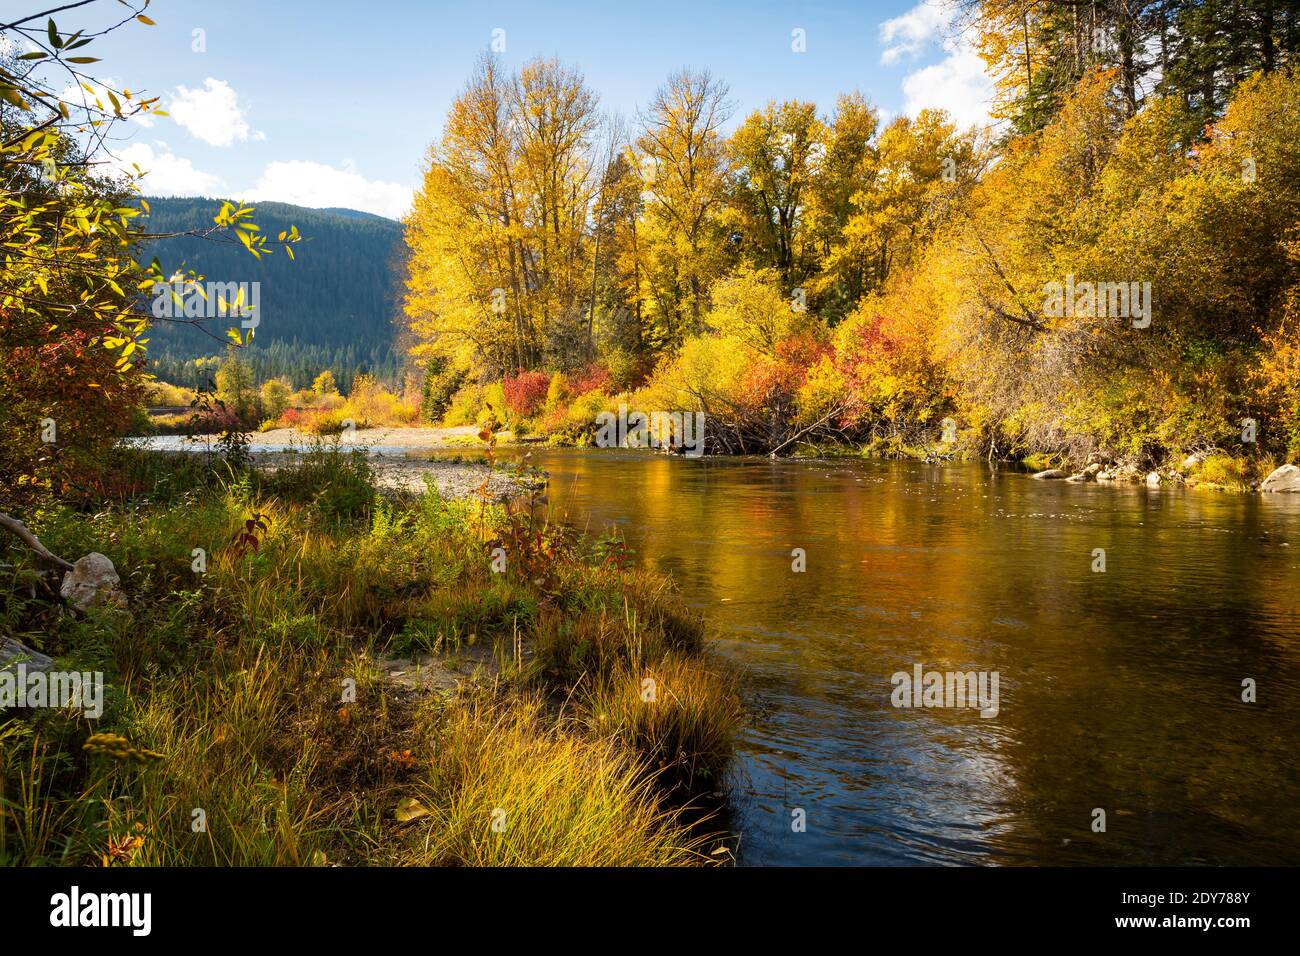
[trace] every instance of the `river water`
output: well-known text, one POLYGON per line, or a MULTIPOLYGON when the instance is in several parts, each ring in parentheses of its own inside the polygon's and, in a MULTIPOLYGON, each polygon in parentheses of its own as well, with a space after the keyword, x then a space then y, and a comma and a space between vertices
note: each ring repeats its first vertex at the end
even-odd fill
POLYGON ((733 789, 742 864, 1300 864, 1300 498, 1041 481, 975 464, 932 466, 910 462, 683 459, 637 452, 538 450, 533 461, 551 472, 551 506, 594 531, 616 525, 641 561, 672 576, 690 603, 707 614, 720 650, 743 666, 752 718, 741 742, 733 789), (996 717, 968 707, 895 707, 893 674, 924 670, 998 673, 996 717), (795 548, 804 549, 806 571, 793 571, 795 548), (1254 681, 1256 702, 1242 701, 1247 679, 1254 681))

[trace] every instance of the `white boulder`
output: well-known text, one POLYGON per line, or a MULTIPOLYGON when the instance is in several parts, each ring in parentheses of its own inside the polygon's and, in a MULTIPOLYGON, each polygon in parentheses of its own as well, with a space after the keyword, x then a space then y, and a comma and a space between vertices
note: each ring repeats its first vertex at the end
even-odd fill
POLYGON ((120 579, 111 561, 102 554, 93 552, 77 560, 70 571, 65 573, 60 592, 65 601, 81 611, 108 605, 122 607, 126 606, 126 600, 120 589, 120 579))
POLYGON ((1300 467, 1288 463, 1276 469, 1265 478, 1260 487, 1262 492, 1287 493, 1300 493, 1300 467))

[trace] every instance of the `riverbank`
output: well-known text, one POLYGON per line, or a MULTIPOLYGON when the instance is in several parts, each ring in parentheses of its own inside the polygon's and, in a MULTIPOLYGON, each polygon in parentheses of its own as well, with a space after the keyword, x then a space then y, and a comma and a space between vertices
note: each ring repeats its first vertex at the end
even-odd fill
POLYGON ((89 509, 51 508, 33 516, 30 527, 54 553, 105 553, 120 575, 123 601, 71 616, 42 592, 1 597, 7 627, 20 642, 54 658, 59 668, 102 672, 108 690, 101 719, 43 709, 0 723, 0 781, 9 809, 0 823, 0 859, 10 863, 80 865, 684 865, 726 862, 733 842, 707 813, 725 804, 726 772, 742 716, 734 673, 706 647, 704 625, 658 576, 630 567, 616 542, 591 540, 547 521, 544 510, 453 499, 433 488, 381 490, 367 456, 318 447, 267 468, 227 469, 202 457, 124 451, 123 495, 89 509))
MULTIPOLYGON (((303 451, 327 443, 343 449, 367 449, 379 486, 388 490, 419 492, 427 476, 445 497, 464 498, 478 495, 487 480, 487 493, 498 502, 525 493, 535 485, 476 461, 421 456, 420 451, 483 450, 478 426, 394 427, 355 429, 326 439, 294 428, 277 428, 248 434, 248 450, 259 461, 274 469, 303 451)), ((1178 486, 1224 492, 1300 493, 1300 467, 1228 450, 1214 448, 1153 460, 1093 453, 1077 460, 1066 454, 1032 453, 1011 461, 1039 480, 1062 480, 1072 483, 1144 484, 1149 487, 1178 486)), ((910 444, 900 441, 881 440, 863 445, 853 444, 800 443, 791 447, 791 457, 806 459, 912 459, 938 464, 954 461, 985 460, 985 454, 959 443, 910 444)), ((495 433, 496 445, 545 444, 549 447, 575 447, 573 440, 516 439, 509 430, 495 433)), ((195 448, 211 447, 214 436, 186 440, 176 436, 138 440, 187 442, 195 448)))
MULTIPOLYGON (((1060 480, 1074 484, 1085 483, 1142 484, 1149 487, 1182 486, 1216 491, 1280 493, 1300 492, 1300 466, 1215 448, 1176 456, 1166 456, 1158 461, 1127 456, 1118 456, 1094 453, 1076 459, 1066 454, 1031 453, 1012 461, 1032 477, 1041 480, 1060 480)), ((939 464, 957 461, 989 460, 980 451, 954 443, 919 445, 882 441, 863 446, 847 445, 809 445, 800 447, 793 457, 814 458, 907 459, 939 464)), ((1006 459, 993 459, 1005 465, 1006 459)))

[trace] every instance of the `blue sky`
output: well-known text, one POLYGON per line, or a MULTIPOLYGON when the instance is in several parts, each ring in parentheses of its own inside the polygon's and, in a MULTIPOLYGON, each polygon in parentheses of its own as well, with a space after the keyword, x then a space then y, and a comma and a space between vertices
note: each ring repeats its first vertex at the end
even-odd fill
MULTIPOLYGON (((133 123, 115 153, 149 170, 145 192, 287 201, 312 206, 349 206, 398 217, 418 184, 427 146, 438 137, 449 104, 498 30, 504 30, 505 62, 512 67, 536 56, 556 56, 580 68, 605 107, 632 117, 669 73, 680 66, 707 67, 729 84, 739 117, 775 98, 810 99, 829 112, 838 93, 859 89, 888 116, 942 105, 963 123, 983 122, 989 82, 941 0, 730 2, 540 2, 375 0, 367 4, 329 0, 154 0, 147 12, 158 25, 131 24, 95 44, 99 76, 160 96, 172 115, 145 126, 133 123), (806 52, 793 52, 792 30, 804 30, 806 52)), ((122 9, 117 3, 102 3, 85 15, 70 11, 60 28, 89 25, 122 9)))

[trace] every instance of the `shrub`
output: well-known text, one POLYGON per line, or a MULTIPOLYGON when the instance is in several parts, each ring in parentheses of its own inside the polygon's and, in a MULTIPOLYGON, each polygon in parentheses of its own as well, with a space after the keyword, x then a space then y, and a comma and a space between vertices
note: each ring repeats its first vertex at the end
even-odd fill
POLYGON ((483 425, 491 419, 497 426, 501 425, 506 412, 505 396, 501 383, 491 383, 487 385, 472 384, 464 386, 456 392, 443 422, 444 426, 483 425))
POLYGON ((607 391, 611 381, 611 376, 609 368, 600 362, 593 362, 572 378, 570 386, 573 395, 581 395, 594 391, 607 391))
POLYGON ((567 403, 572 393, 567 378, 563 373, 557 372, 551 377, 546 394, 546 408, 553 409, 567 403))
POLYGON ((351 392, 343 408, 343 417, 352 419, 358 427, 399 426, 413 423, 419 415, 415 408, 404 403, 394 394, 385 388, 370 375, 358 375, 354 381, 351 392))
POLYGON ((261 388, 261 399, 265 414, 270 420, 278 419, 288 406, 292 391, 290 384, 283 379, 273 378, 264 382, 261 388))
POLYGON ((316 435, 324 436, 340 434, 344 429, 345 416, 339 410, 307 410, 303 414, 299 427, 305 432, 316 435))
POLYGON ((605 366, 608 370, 609 380, 606 387, 610 390, 619 392, 632 390, 644 384, 649 372, 647 361, 644 357, 623 349, 614 349, 605 356, 605 366))
POLYGON ((169 384, 160 380, 155 380, 146 386, 144 392, 144 402, 147 407, 186 406, 195 399, 196 393, 194 389, 169 384))
POLYGON ((505 405, 514 415, 525 418, 531 418, 541 410, 547 398, 551 378, 543 371, 521 371, 515 377, 507 377, 502 383, 505 405))
POLYGON ((443 420, 444 426, 453 427, 474 424, 477 416, 482 407, 482 386, 475 384, 466 384, 457 390, 452 397, 443 420))

